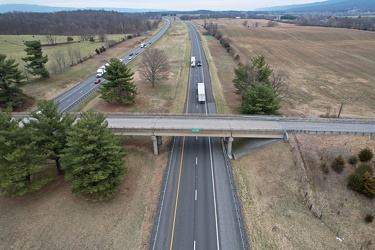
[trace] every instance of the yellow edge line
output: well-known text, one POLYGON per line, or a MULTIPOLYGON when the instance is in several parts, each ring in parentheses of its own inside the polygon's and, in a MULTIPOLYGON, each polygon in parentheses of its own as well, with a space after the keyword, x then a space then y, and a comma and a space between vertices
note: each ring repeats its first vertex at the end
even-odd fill
POLYGON ((172 232, 170 244, 170 250, 172 250, 173 247, 174 231, 176 219, 177 209, 178 205, 179 191, 180 187, 180 183, 182 168, 182 164, 184 152, 184 147, 185 137, 183 137, 182 154, 181 153, 180 167, 178 181, 177 192, 176 196, 176 200, 174 212, 173 224, 172 228, 172 232))

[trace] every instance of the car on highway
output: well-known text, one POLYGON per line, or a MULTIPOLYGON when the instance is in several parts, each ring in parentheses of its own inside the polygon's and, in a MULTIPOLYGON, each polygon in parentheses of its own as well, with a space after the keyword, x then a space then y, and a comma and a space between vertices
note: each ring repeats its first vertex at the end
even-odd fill
POLYGON ((132 51, 129 55, 129 56, 133 56, 134 54, 132 51))
POLYGON ((95 80, 95 84, 97 84, 101 83, 101 78, 96 78, 95 80))
POLYGON ((197 66, 202 66, 201 61, 197 61, 197 66))
POLYGON ((130 57, 127 59, 132 60, 132 56, 128 56, 130 57))

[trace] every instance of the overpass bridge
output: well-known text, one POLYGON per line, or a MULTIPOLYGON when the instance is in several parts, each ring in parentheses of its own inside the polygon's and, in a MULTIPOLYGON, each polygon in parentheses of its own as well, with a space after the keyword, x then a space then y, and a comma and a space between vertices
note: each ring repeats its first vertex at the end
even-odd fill
MULTIPOLYGON (((231 156, 232 148, 232 143, 235 138, 250 138, 281 139, 288 140, 288 133, 309 133, 332 134, 342 134, 375 135, 375 119, 350 119, 312 118, 261 116, 222 115, 188 114, 136 114, 114 113, 105 113, 106 119, 108 123, 108 128, 116 134, 121 135, 150 136, 153 142, 154 154, 158 154, 158 147, 162 142, 162 136, 185 136, 208 137, 222 137, 227 139, 227 152, 231 156)), ((30 113, 13 113, 13 117, 19 117, 28 118, 30 113)), ((73 113, 78 119, 80 113, 73 113)))
POLYGON ((230 156, 232 152, 232 143, 235 138, 254 138, 277 139, 282 139, 286 137, 285 130, 281 127, 277 121, 252 120, 244 118, 236 117, 213 116, 201 115, 175 116, 166 115, 162 116, 115 116, 107 115, 108 128, 112 130, 115 134, 145 136, 151 136, 153 142, 154 154, 158 154, 158 144, 160 145, 162 141, 162 136, 188 136, 211 137, 222 137, 227 138, 227 151, 230 156))

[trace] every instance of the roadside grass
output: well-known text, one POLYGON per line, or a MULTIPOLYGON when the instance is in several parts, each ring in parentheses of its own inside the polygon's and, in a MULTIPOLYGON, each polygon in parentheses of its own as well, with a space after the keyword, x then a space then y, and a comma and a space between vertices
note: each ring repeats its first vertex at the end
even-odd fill
MULTIPOLYGON (((250 28, 242 25, 243 20, 225 19, 220 19, 212 22, 218 23, 218 29, 223 33, 224 37, 229 38, 236 54, 239 54, 241 63, 249 63, 254 56, 264 55, 266 60, 275 71, 282 71, 289 75, 287 87, 284 92, 281 113, 286 116, 317 116, 326 114, 327 110, 333 114, 337 114, 342 102, 344 107, 340 117, 375 117, 373 110, 375 103, 373 96, 375 84, 373 80, 375 76, 375 51, 372 44, 375 39, 375 33, 371 32, 347 29, 296 26, 282 23, 277 27, 265 27, 267 22, 259 20, 248 20, 250 28), (255 22, 261 23, 261 27, 252 27, 255 22)), ((229 55, 221 59, 222 54, 219 50, 220 45, 209 47, 215 63, 220 71, 218 72, 221 85, 230 84, 234 76, 233 67, 227 65, 227 61, 233 61, 229 55)), ((212 38, 207 43, 213 42, 219 44, 216 39, 212 38)), ((196 21, 201 25, 204 21, 196 21)))

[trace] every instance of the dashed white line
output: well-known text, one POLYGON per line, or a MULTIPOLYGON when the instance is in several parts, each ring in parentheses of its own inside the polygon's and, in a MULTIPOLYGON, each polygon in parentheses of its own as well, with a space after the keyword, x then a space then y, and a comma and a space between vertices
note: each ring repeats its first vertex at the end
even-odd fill
POLYGON ((196 250, 196 241, 194 241, 194 250, 196 250))
POLYGON ((196 158, 196 166, 197 164, 197 156, 196 158))
POLYGON ((71 99, 70 99, 65 102, 70 102, 71 99))
POLYGON ((197 190, 195 190, 195 201, 197 201, 197 190))

